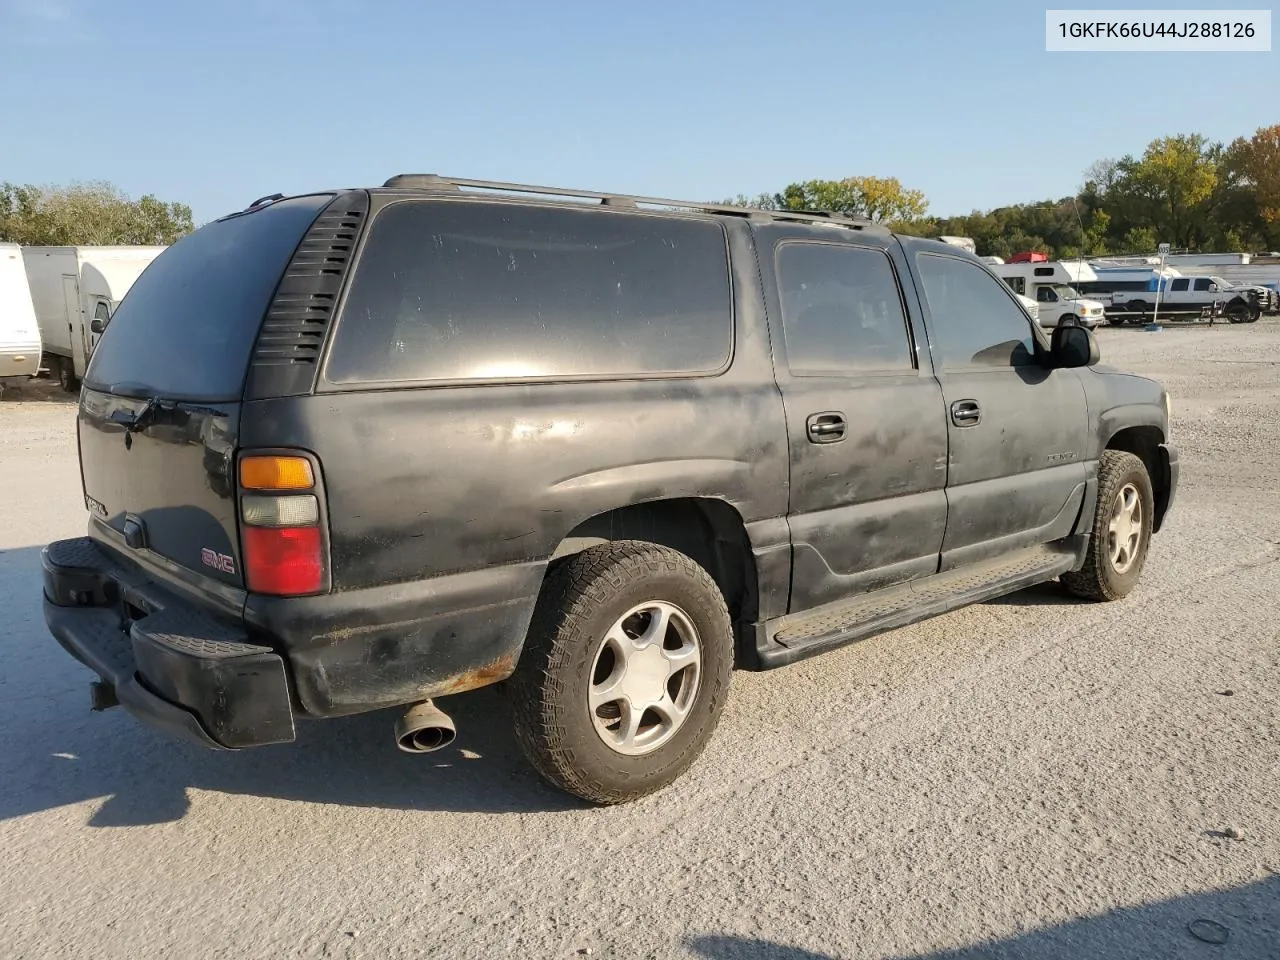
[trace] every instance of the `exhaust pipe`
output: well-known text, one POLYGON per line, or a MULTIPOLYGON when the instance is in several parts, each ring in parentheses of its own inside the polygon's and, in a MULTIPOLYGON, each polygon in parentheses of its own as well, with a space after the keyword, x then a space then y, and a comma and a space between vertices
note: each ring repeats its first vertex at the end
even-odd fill
POLYGON ((456 729, 453 720, 429 699, 410 708, 396 723, 395 732, 397 746, 403 751, 411 753, 427 753, 446 747, 455 739, 456 729))

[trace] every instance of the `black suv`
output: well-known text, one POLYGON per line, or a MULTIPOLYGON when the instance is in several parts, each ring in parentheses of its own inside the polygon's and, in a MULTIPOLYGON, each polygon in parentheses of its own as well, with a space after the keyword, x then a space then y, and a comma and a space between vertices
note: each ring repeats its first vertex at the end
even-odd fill
POLYGON ((1101 369, 1094 335, 1075 325, 1044 335, 985 264, 959 249, 835 215, 755 210, 410 174, 376 187, 264 199, 177 242, 147 269, 118 308, 85 373, 77 426, 89 536, 50 544, 42 554, 46 620, 57 641, 102 678, 91 687, 96 709, 120 703, 142 719, 211 747, 232 749, 294 740, 296 720, 407 706, 395 732, 403 750, 426 751, 450 742, 454 725, 430 700, 505 680, 522 748, 548 781, 599 804, 629 800, 672 782, 694 761, 717 725, 734 667, 773 668, 961 606, 1054 578, 1087 599, 1116 600, 1133 589, 1178 483, 1166 392, 1155 381, 1101 369))

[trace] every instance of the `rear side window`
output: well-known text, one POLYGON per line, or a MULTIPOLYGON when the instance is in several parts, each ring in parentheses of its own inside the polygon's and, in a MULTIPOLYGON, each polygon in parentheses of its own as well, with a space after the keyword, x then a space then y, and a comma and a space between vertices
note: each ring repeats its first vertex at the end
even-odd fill
POLYGON ((1188 279, 1183 278, 1181 279, 1174 279, 1171 284, 1170 289, 1175 292, 1187 291, 1189 287, 1189 283, 1188 279))
POLYGON ((239 400, 251 353, 272 295, 303 234, 333 196, 321 195, 282 200, 254 212, 208 224, 168 248, 142 273, 114 312, 86 370, 85 383, 95 389, 119 388, 134 394, 207 401, 239 400))
POLYGON ((718 371, 728 360, 732 337, 732 308, 726 238, 717 221, 497 203, 445 201, 402 201, 385 208, 372 224, 334 338, 325 376, 332 383, 494 380, 694 374, 718 371))
POLYGON ((935 363, 943 369, 974 367, 1004 367, 1030 365, 1036 363, 1034 342, 1029 319, 1001 283, 976 264, 952 257, 924 254, 917 258, 924 293, 929 309, 935 363))
POLYGON ((780 245, 776 258, 788 363, 791 372, 802 375, 907 371, 915 368, 897 281, 889 258, 882 250, 821 243, 791 242, 780 245))

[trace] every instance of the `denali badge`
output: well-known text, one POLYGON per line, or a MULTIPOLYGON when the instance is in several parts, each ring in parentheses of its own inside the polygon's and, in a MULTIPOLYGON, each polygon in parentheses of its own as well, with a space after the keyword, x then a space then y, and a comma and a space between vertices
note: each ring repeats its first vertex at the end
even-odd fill
POLYGON ((204 565, 223 573, 235 575, 235 568, 234 559, 228 555, 218 553, 208 548, 201 548, 201 560, 204 565))

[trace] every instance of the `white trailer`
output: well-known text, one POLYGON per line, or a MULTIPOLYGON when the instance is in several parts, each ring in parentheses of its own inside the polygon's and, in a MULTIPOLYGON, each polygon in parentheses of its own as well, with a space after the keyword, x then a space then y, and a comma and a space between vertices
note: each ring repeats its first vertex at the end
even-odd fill
POLYGON ((161 246, 65 246, 63 247, 23 247, 23 259, 42 339, 45 365, 67 391, 76 392, 98 339, 118 304, 148 265, 166 248, 161 246))
POLYGON ((41 339, 20 249, 16 244, 2 243, 0 247, 0 392, 7 385, 20 383, 37 375, 40 366, 41 352, 41 339))

